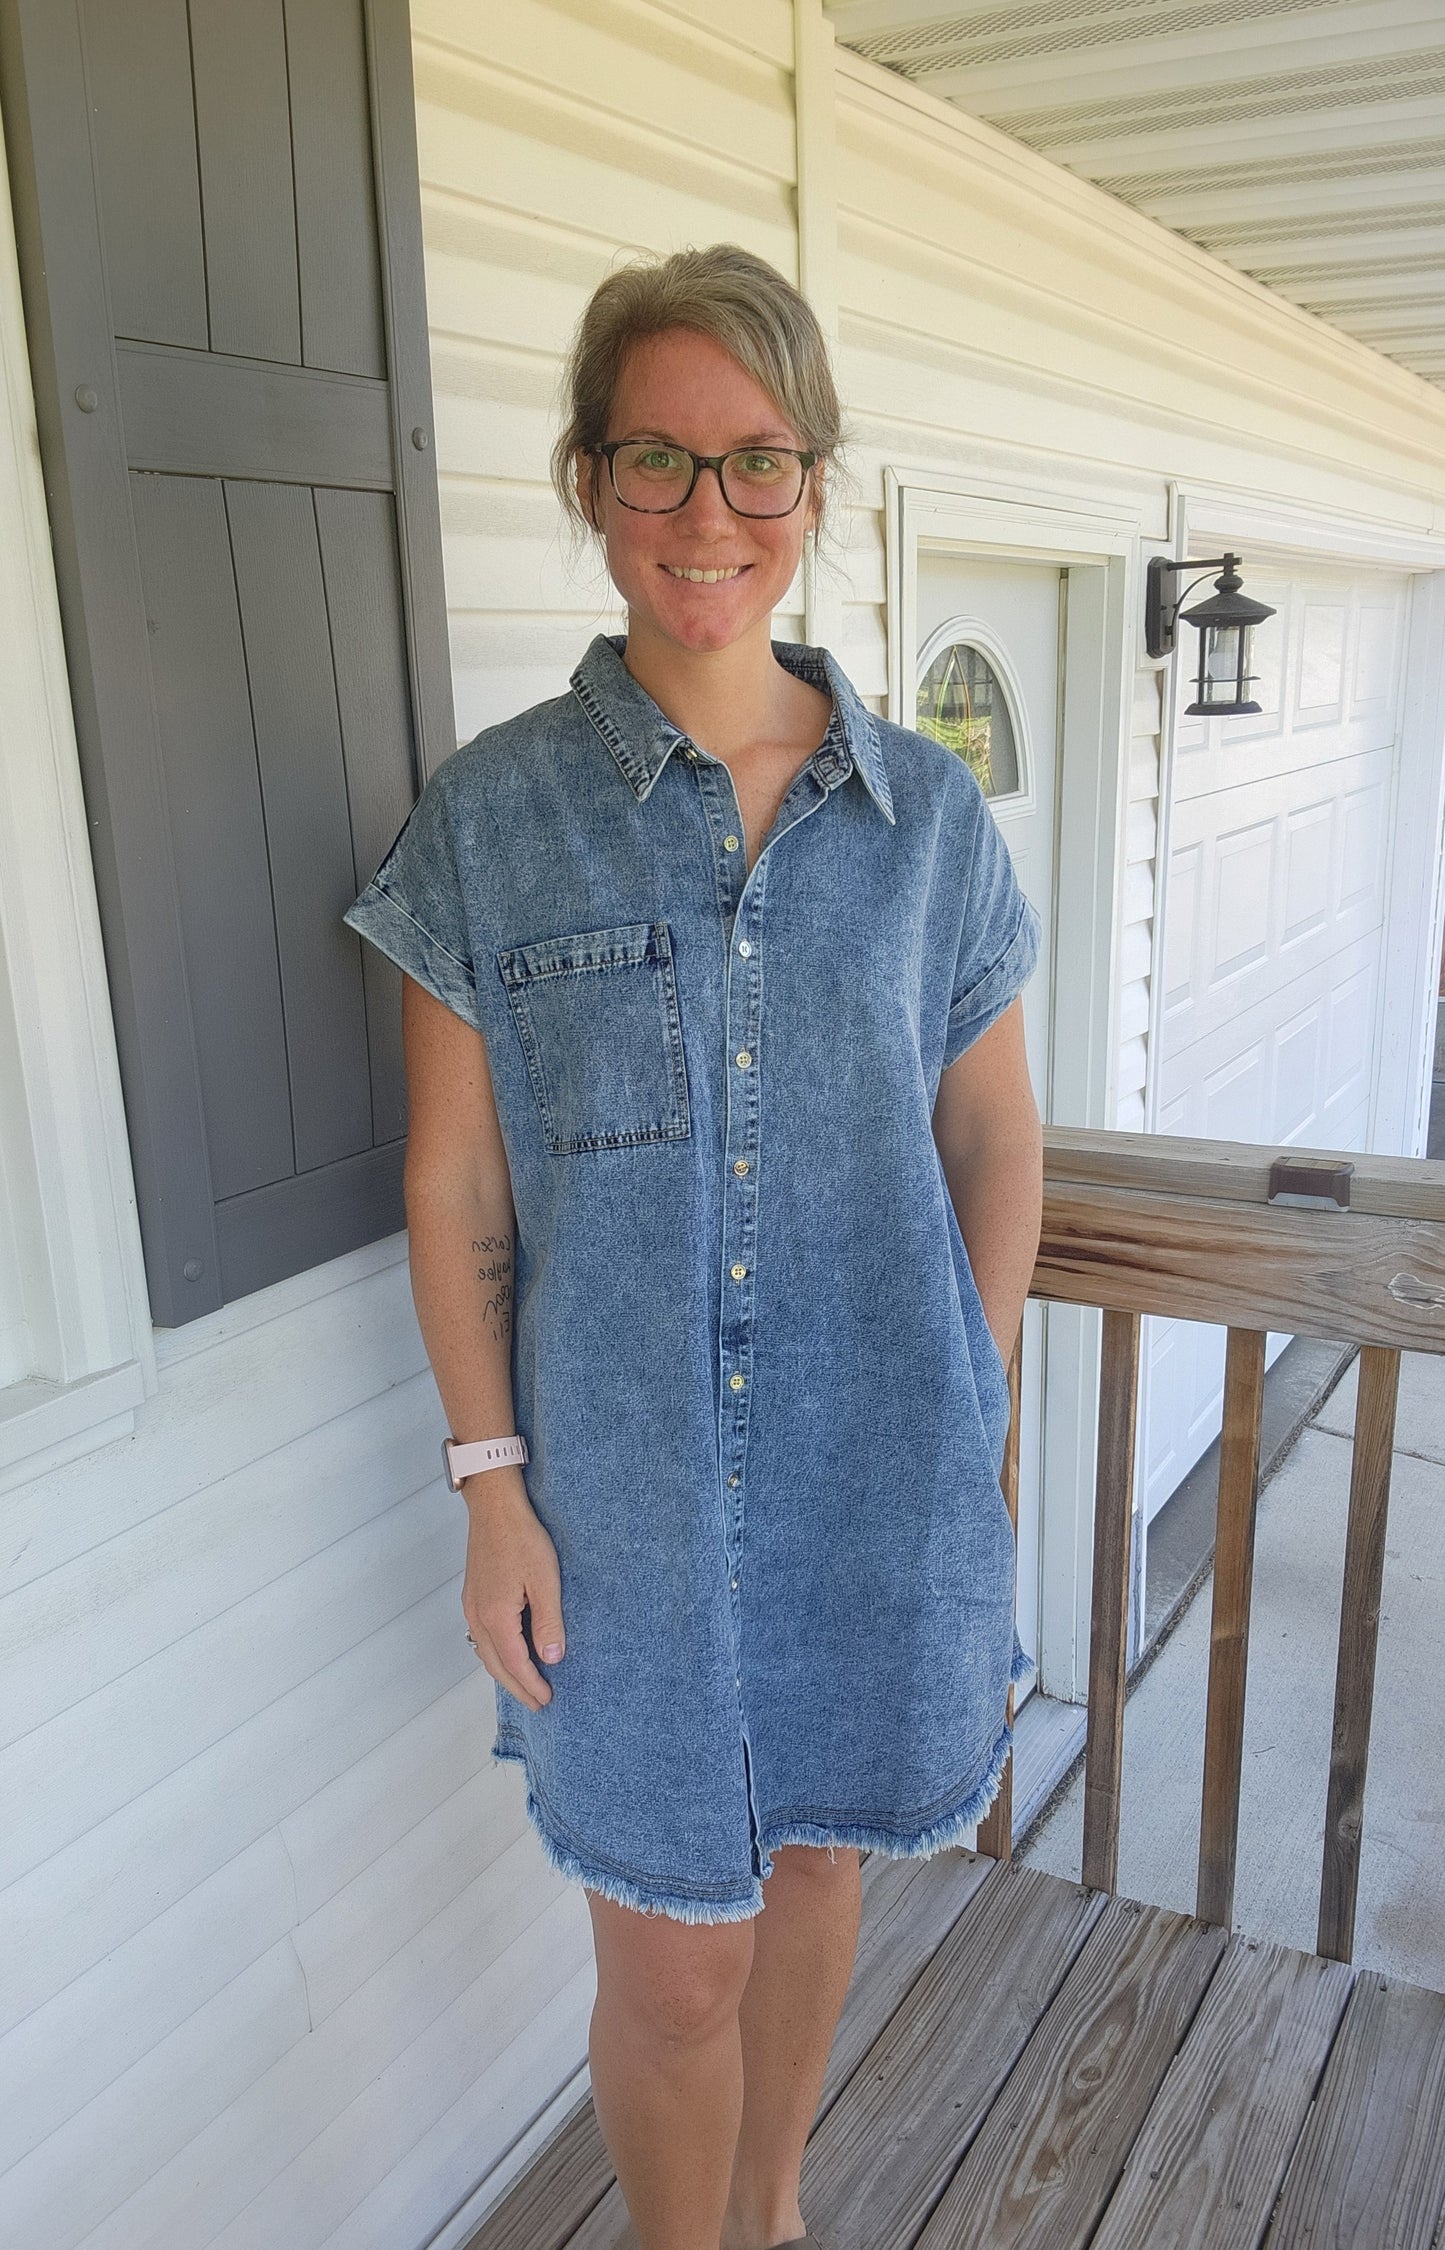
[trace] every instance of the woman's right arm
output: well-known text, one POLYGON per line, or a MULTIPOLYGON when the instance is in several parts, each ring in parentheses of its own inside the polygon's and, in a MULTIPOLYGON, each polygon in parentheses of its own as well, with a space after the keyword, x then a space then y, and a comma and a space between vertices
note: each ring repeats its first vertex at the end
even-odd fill
MULTIPOLYGON (((515 1218, 510 1178, 482 1034, 410 976, 403 974, 402 1024, 409 1108, 409 1130, 403 1181, 413 1295, 421 1330, 451 1432, 459 1442, 512 1434, 516 1426, 511 1380, 515 1218)), ((560 1659, 564 1648, 559 1569, 554 1544, 529 1502, 522 1467, 507 1466, 463 1479, 462 1490, 470 1520, 462 1608, 487 1671, 532 1710, 551 1700, 551 1686, 532 1660, 520 1620, 530 1605, 532 1644, 549 1664, 560 1659)))

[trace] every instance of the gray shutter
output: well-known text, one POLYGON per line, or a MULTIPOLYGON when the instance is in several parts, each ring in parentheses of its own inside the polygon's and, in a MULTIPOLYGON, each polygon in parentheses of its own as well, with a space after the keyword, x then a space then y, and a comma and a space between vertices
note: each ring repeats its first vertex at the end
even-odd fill
POLYGON ((398 971, 341 923, 432 769, 454 746, 434 463, 408 21, 400 0, 0 0, 0 72, 41 436, 91 836, 154 1318, 169 1326, 401 1227, 405 1110, 398 971))

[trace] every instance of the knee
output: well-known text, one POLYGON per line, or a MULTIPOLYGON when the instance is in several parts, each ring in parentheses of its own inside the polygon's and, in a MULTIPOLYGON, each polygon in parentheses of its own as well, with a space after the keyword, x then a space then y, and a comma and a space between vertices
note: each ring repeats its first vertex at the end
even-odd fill
POLYGON ((614 1908, 608 1917, 594 1912, 599 1995, 648 2045, 680 2048, 704 2044, 735 2019, 751 1967, 753 1948, 752 1924, 688 1925, 614 1908), (627 1916, 627 1923, 619 1928, 614 1917, 627 1916))

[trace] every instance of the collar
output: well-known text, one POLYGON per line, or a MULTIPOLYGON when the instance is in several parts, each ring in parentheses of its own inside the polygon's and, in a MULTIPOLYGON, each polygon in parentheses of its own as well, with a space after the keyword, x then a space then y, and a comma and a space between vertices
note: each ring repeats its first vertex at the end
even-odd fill
MULTIPOLYGON (((628 671, 622 659, 626 636, 596 635, 571 677, 570 687, 641 802, 647 798, 670 754, 687 739, 628 671)), ((830 788, 856 768, 872 799, 891 825, 897 822, 876 722, 829 651, 804 644, 773 641, 773 654, 786 669, 831 696, 834 716, 815 756, 817 773, 830 788)))

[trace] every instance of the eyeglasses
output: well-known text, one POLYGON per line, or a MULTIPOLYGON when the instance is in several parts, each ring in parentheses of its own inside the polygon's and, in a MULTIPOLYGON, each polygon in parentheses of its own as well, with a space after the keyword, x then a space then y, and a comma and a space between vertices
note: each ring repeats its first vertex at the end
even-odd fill
POLYGON ((613 492, 624 506, 639 512, 672 513, 687 505, 703 468, 716 472, 723 496, 732 511, 746 517, 784 517, 794 512, 803 496, 807 473, 820 457, 816 452, 767 445, 745 446, 718 456, 701 456, 668 440, 611 441, 588 448, 590 454, 607 460, 613 492))

